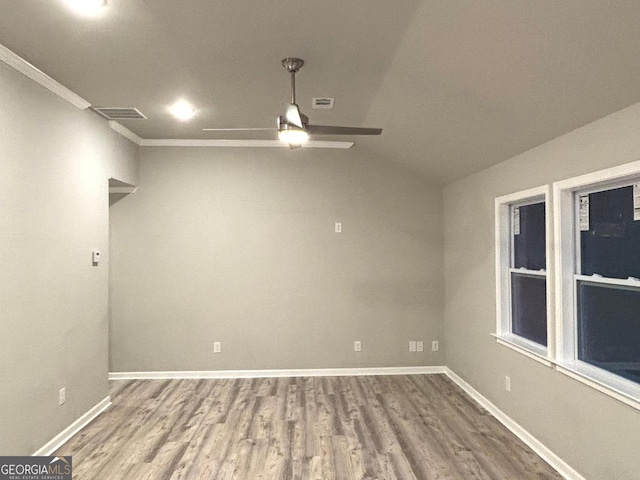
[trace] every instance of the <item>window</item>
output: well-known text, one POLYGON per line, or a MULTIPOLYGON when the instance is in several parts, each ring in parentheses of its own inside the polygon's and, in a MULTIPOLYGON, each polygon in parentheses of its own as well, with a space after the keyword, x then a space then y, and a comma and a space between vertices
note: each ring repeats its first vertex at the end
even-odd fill
POLYGON ((640 383, 640 215, 634 214, 634 190, 640 202, 640 185, 627 185, 621 187, 585 194, 576 193, 579 224, 576 249, 577 255, 575 280, 577 324, 577 359, 640 383))
POLYGON ((579 379, 585 379, 598 388, 638 408, 640 399, 640 161, 554 184, 554 209, 557 213, 555 265, 557 273, 556 293, 558 300, 557 330, 558 334, 556 358, 558 369, 579 379))
POLYGON ((549 332, 548 314, 551 310, 548 294, 550 278, 547 273, 548 243, 547 238, 549 234, 547 205, 548 187, 540 187, 532 190, 496 198, 496 272, 497 294, 497 337, 499 342, 533 356, 538 359, 547 357, 549 332))

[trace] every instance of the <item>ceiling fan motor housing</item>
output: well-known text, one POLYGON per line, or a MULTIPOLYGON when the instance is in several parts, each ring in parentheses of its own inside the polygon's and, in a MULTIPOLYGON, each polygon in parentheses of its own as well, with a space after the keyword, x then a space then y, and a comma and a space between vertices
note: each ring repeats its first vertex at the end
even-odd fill
MULTIPOLYGON (((297 125, 293 125, 287 121, 286 115, 280 115, 277 119, 277 128, 278 132, 286 130, 301 130, 297 125)), ((309 119, 305 114, 299 113, 301 118, 303 127, 302 129, 306 131, 307 129, 309 119)))

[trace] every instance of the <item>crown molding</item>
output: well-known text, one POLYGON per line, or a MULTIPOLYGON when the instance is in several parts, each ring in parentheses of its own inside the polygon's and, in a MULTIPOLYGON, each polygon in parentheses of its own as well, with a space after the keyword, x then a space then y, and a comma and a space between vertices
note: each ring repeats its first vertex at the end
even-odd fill
MULTIPOLYGON (((167 147, 204 147, 259 148, 288 148, 288 146, 278 140, 244 140, 200 139, 141 139, 140 146, 167 147)), ((302 148, 322 148, 345 149, 351 148, 354 144, 353 142, 331 141, 309 141, 304 144, 302 148)))
MULTIPOLYGON (((212 147, 243 148, 288 148, 287 145, 277 140, 253 140, 197 139, 145 139, 140 137, 124 126, 116 121, 112 120, 108 122, 113 130, 140 146, 149 147, 212 147)), ((350 149, 354 144, 354 142, 333 141, 309 141, 304 144, 302 148, 318 148, 341 149, 350 149)))
POLYGON ((143 139, 133 132, 118 122, 113 120, 109 120, 108 123, 111 128, 118 133, 128 139, 134 143, 138 145, 142 144, 143 139))
POLYGON ((90 103, 85 100, 22 58, 7 48, 0 44, 0 60, 33 80, 39 84, 70 103, 79 109, 83 110, 89 107, 90 103))

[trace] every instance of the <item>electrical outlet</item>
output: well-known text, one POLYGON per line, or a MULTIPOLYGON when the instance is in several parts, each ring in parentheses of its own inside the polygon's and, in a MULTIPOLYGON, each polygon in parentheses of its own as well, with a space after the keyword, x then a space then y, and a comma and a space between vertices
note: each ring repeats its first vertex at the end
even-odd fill
POLYGON ((509 376, 505 376, 505 390, 508 392, 512 391, 511 390, 511 380, 509 376))
POLYGON ((361 352, 362 348, 362 346, 361 341, 354 341, 354 351, 357 352, 361 352))
POLYGON ((59 390, 59 404, 60 406, 64 404, 66 401, 66 389, 64 386, 63 388, 59 390))
POLYGON ((221 353, 221 342, 217 341, 213 343, 213 349, 214 353, 221 353))
POLYGON ((334 227, 335 229, 335 233, 342 233, 342 223, 340 222, 336 222, 334 227))
POLYGON ((416 341, 410 341, 409 344, 409 352, 415 352, 416 350, 416 341))
POLYGON ((432 342, 432 348, 431 346, 432 351, 438 351, 439 349, 439 341, 435 340, 433 341, 432 342))
POLYGON ((424 342, 422 341, 418 341, 417 344, 417 351, 419 352, 423 352, 424 350, 424 342))

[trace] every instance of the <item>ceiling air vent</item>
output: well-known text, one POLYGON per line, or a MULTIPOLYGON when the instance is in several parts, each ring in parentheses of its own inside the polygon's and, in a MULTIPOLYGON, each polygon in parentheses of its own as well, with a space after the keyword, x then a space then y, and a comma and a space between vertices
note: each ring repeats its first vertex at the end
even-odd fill
POLYGON ((313 109, 332 109, 334 105, 334 98, 325 97, 322 97, 318 98, 313 98, 312 105, 313 109))
POLYGON ((143 114, 136 108, 120 107, 91 107, 94 111, 108 120, 136 119, 146 119, 147 117, 143 114))

